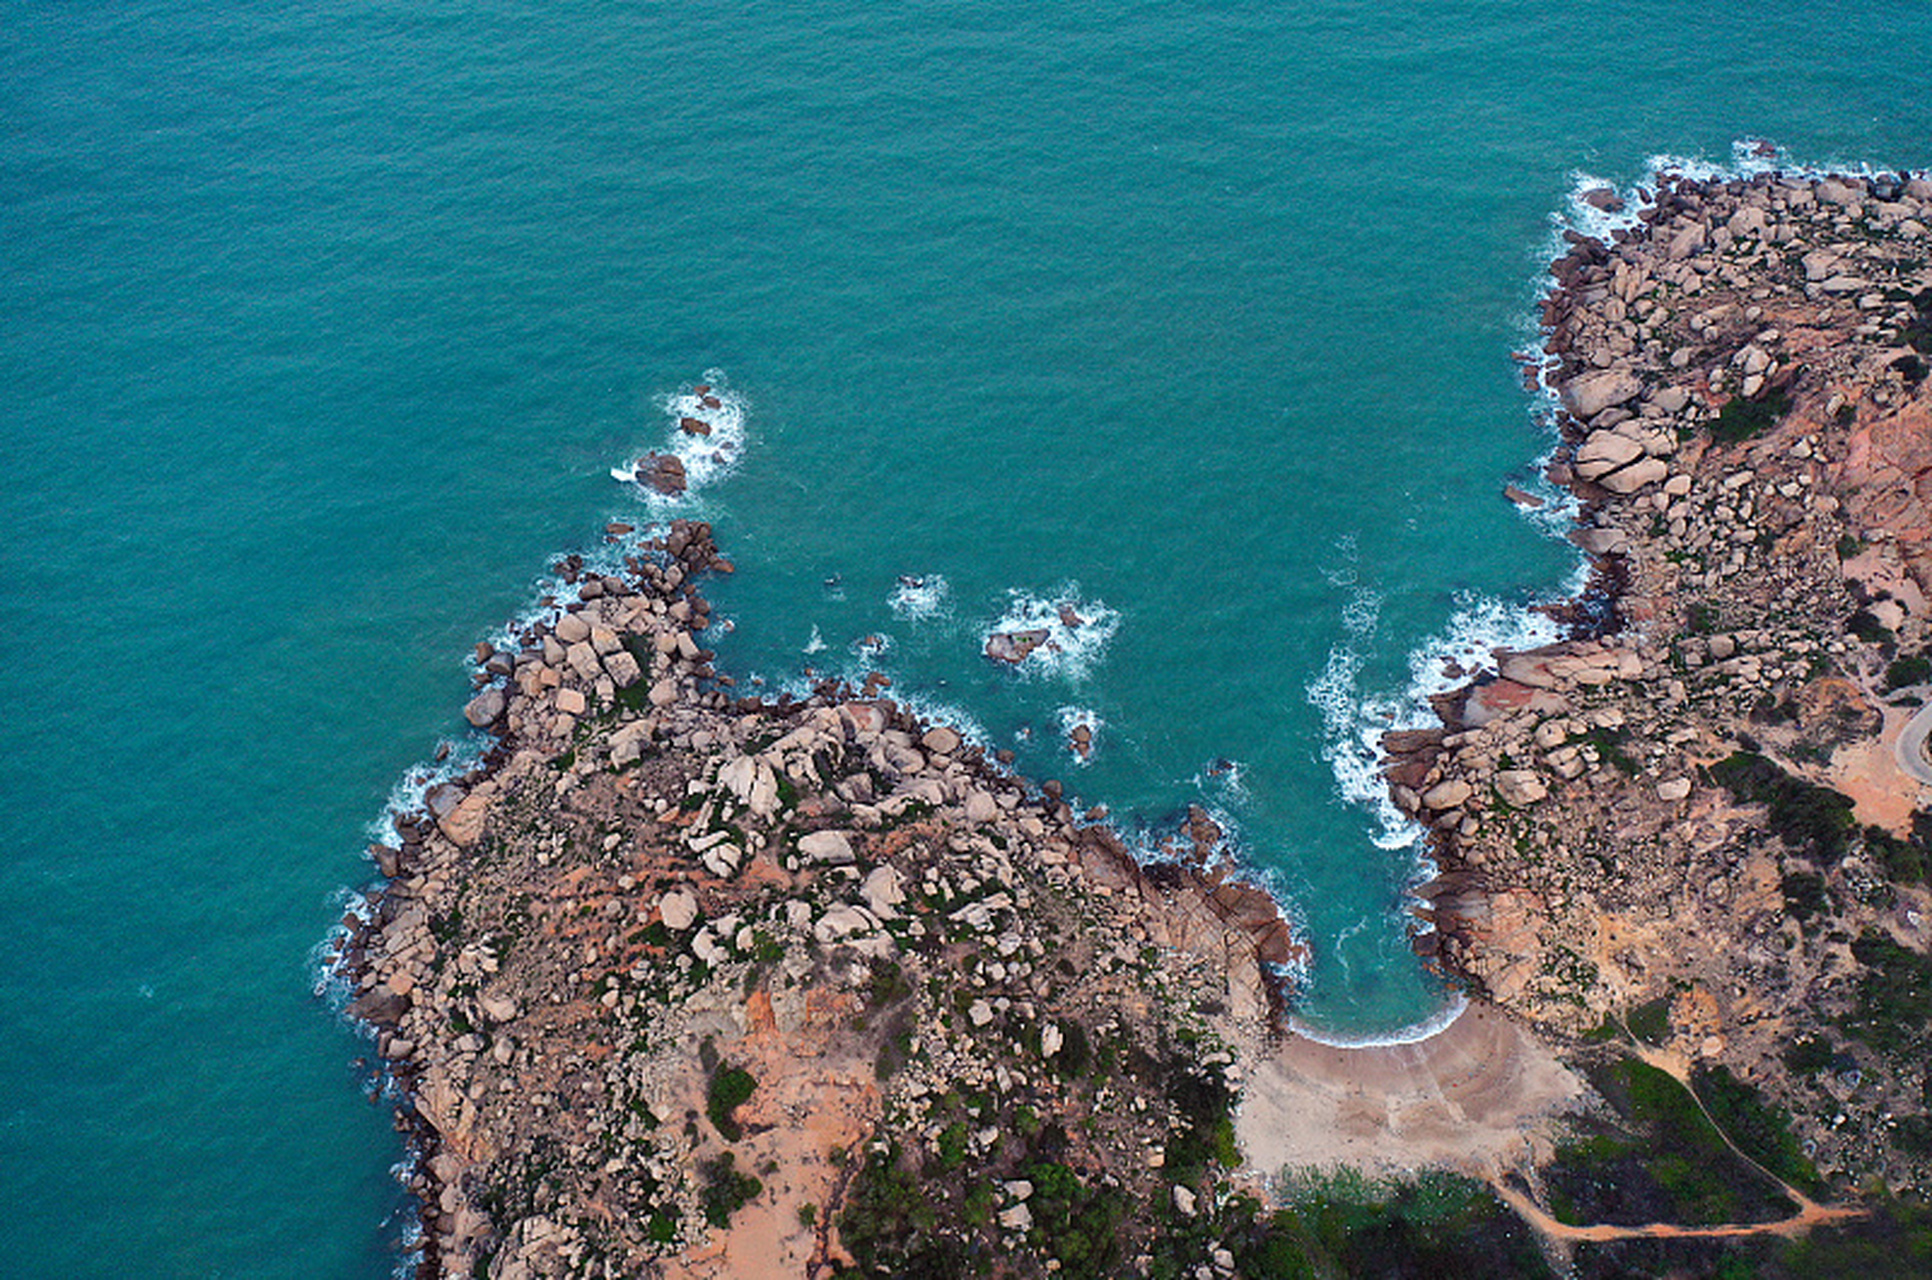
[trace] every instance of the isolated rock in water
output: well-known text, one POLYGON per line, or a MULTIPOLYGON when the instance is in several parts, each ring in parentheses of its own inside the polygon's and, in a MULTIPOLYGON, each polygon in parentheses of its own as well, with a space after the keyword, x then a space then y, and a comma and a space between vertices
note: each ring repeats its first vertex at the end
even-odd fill
POLYGON ((1044 628, 992 634, 986 639, 985 655, 994 660, 1017 665, 1048 640, 1050 633, 1044 628))
POLYGON ((1642 383, 1635 373, 1621 369, 1611 369, 1578 377, 1565 388, 1564 394, 1573 414, 1580 418, 1588 419, 1605 409, 1631 400, 1642 391, 1642 383))
POLYGON ((504 712, 506 705, 506 696, 501 688, 491 688, 483 691, 468 703, 464 711, 465 718, 473 727, 484 728, 496 721, 504 712))
POLYGON ((1580 198, 1586 204, 1601 211, 1613 213, 1620 212, 1625 208, 1625 203, 1611 187, 1597 187, 1583 192, 1580 198))
POLYGON ((1531 509, 1539 509, 1545 505, 1545 500, 1511 484, 1505 486, 1503 493, 1506 499, 1520 507, 1531 509))
POLYGON ((683 462, 675 455, 653 453, 638 461, 637 481, 665 496, 675 496, 684 493, 687 487, 687 475, 683 462))
POLYGON ((710 436, 712 428, 710 424, 700 419, 686 416, 680 418, 679 427, 686 435, 703 436, 710 436))

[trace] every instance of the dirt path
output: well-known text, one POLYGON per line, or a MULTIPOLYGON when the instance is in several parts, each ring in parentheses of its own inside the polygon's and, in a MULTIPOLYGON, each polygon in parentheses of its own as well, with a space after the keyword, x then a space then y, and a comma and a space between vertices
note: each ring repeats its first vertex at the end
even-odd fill
POLYGON ((1612 1224, 1573 1225, 1561 1222, 1529 1196, 1509 1185, 1494 1169, 1486 1178, 1495 1193, 1547 1241, 1562 1246, 1575 1243, 1654 1238, 1729 1238, 1771 1235, 1794 1239, 1820 1226, 1866 1217, 1867 1211, 1862 1207, 1821 1205, 1769 1170, 1739 1148, 1709 1112, 1691 1084, 1688 1070, 1677 1056, 1650 1048, 1631 1037, 1628 1047, 1641 1061, 1673 1077, 1689 1094, 1708 1123, 1734 1155, 1780 1189, 1798 1208, 1794 1214, 1772 1222, 1684 1226, 1667 1222, 1628 1226, 1612 1224))
POLYGON ((1698 1227, 1666 1223, 1656 1223, 1628 1226, 1610 1224, 1574 1225, 1561 1222, 1525 1194, 1511 1186, 1501 1177, 1493 1174, 1486 1180, 1499 1197, 1543 1237, 1566 1243, 1655 1238, 1725 1238, 1772 1235, 1795 1239, 1816 1227, 1859 1218, 1867 1213, 1863 1208, 1822 1206, 1799 1196, 1800 1211, 1784 1219, 1766 1223, 1724 1224, 1698 1227))

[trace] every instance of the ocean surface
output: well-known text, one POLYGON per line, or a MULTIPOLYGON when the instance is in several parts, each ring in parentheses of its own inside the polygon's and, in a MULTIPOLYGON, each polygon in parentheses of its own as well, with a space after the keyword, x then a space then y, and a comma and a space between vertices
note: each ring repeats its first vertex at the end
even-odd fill
POLYGON ((1315 948, 1300 1018, 1337 1037, 1397 1034, 1445 1007, 1405 942, 1402 894, 1419 872, 1412 836, 1381 811, 1363 741, 1406 716, 1447 648, 1500 641, 1575 572, 1567 545, 1499 498, 1552 442, 1512 369, 1556 227, 1587 174, 1630 185, 1659 154, 1729 164, 1738 139, 1771 138, 1796 164, 1932 164, 1932 24, 1917 1, 1807 4, 902 4, 60 4, 15 0, 0 27, 0 589, 8 624, 1 790, 0 1175, 0 1277, 384 1277, 406 1248, 396 1138, 325 987, 318 954, 350 891, 373 877, 363 847, 397 779, 459 731, 469 646, 530 606, 548 563, 599 544, 605 521, 684 513, 712 520, 740 572, 715 586, 728 668, 775 691, 817 673, 887 672, 897 694, 949 715, 1150 839, 1197 802, 1222 815, 1253 872, 1278 888, 1315 948), (654 508, 608 472, 667 440, 676 398, 702 379, 727 387, 735 434, 688 501, 654 508), (980 657, 984 635, 1065 604, 1080 618, 1048 660, 1014 672, 980 657), (1074 723, 1095 728, 1090 763, 1065 749, 1074 723))

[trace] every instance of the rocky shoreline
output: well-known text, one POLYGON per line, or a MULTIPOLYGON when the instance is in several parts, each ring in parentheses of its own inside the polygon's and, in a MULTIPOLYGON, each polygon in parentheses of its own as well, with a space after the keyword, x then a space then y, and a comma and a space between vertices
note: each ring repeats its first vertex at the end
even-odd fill
MULTIPOLYGON (((494 740, 481 766, 403 815, 341 962, 400 1096, 422 1226, 419 1277, 926 1275, 1228 1276, 1382 1265, 1422 1248, 1448 1273, 1544 1274, 1606 1241, 1575 1275, 1627 1274, 1617 1242, 1655 1221, 1715 1224, 1713 1236, 1782 1238, 1857 1215, 1807 1198, 1927 1188, 1932 1168, 1932 819, 1896 755, 1906 720, 1932 688, 1932 269, 1932 182, 1768 174, 1709 182, 1663 173, 1606 239, 1571 233, 1542 312, 1548 342, 1526 373, 1556 395, 1562 440, 1548 477, 1574 495, 1591 584, 1556 614, 1570 634, 1546 649, 1506 653, 1434 704, 1441 725, 1385 737, 1391 796, 1427 828, 1436 863, 1417 949, 1471 990, 1470 1011, 1428 1042, 1357 1050, 1318 1045, 1285 1031, 1279 975, 1304 957, 1273 899, 1240 879, 1208 814, 1193 810, 1164 843, 1169 859, 1140 866, 1103 819, 882 696, 884 676, 773 701, 737 697, 700 639, 710 620, 699 578, 731 571, 704 524, 674 520, 608 576, 560 565, 570 596, 502 651, 481 646, 468 722, 494 740), (1316 1225, 1326 1203, 1277 1173, 1340 1165, 1398 1178, 1451 1170, 1449 1218, 1359 1217, 1370 1253, 1316 1225)), ((988 661, 1023 662, 1049 635, 1035 626, 989 638, 988 661)))
POLYGON ((1180 1169, 1164 1156, 1201 1146, 1199 1099, 1224 1129, 1233 1060, 1223 1041, 1266 1041, 1280 1011, 1279 975, 1301 952, 1271 897, 1234 877, 1211 820, 1197 811, 1173 837, 1174 860, 1142 868, 1105 823, 1076 817, 1055 781, 1034 786, 959 737, 880 698, 827 683, 803 701, 735 698, 697 638, 709 622, 699 576, 729 570, 705 525, 680 521, 638 548, 621 577, 559 566, 576 597, 506 650, 478 649, 478 691, 464 715, 496 739, 479 770, 428 790, 421 812, 394 815, 400 843, 371 850, 385 877, 342 956, 356 993, 350 1012, 374 1025, 417 1160, 410 1184, 422 1216, 420 1275, 832 1274, 855 1245, 836 1227, 856 1168, 885 1152, 919 1144, 983 1177, 1000 1168, 1003 1126, 1033 1129, 981 1223, 987 1246, 1051 1259, 1058 1244, 1033 1226, 1027 1170, 1045 1153, 1077 1183, 1176 1211, 1211 1193, 1222 1165, 1193 1157, 1180 1169), (1143 1066, 1098 1084, 1083 1078, 1099 1055, 1143 1066), (1173 1098, 1173 1079, 1199 1079, 1198 1097, 1173 1098))
MULTIPOLYGON (((1396 803, 1427 826, 1440 874, 1421 891, 1437 929, 1420 940, 1433 961, 1560 1044, 1645 1008, 1668 1014, 1662 1044, 1691 1066, 1728 1069, 1788 1109, 1805 1148, 1842 1187, 1880 1176, 1893 1188, 1927 1185, 1927 1079, 1878 1008, 1896 950, 1921 958, 1931 940, 1920 788, 1890 760, 1907 686, 1919 684, 1932 584, 1932 269, 1932 183, 1924 178, 1762 175, 1709 182, 1664 173, 1607 240, 1569 233, 1541 314, 1548 341, 1530 376, 1558 394, 1562 440, 1548 473, 1578 501, 1574 540, 1592 563, 1591 588, 1563 614, 1570 638, 1534 652, 1502 653, 1475 681, 1434 701, 1441 727, 1388 735, 1386 771, 1396 803)), ((1589 194, 1596 207, 1621 211, 1624 199, 1608 189, 1589 194)))

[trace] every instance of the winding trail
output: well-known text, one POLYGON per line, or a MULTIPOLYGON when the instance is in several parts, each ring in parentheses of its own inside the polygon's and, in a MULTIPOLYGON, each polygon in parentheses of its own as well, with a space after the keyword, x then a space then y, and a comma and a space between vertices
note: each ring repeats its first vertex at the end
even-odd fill
POLYGON ((1759 1163, 1738 1147, 1710 1113, 1694 1088, 1684 1064, 1672 1055, 1655 1051, 1632 1037, 1628 1046, 1641 1061, 1672 1076, 1689 1094, 1708 1123, 1735 1156, 1772 1183, 1797 1206, 1797 1211, 1786 1218, 1760 1223, 1732 1223, 1690 1227, 1666 1222, 1635 1225, 1597 1224, 1582 1226, 1562 1223, 1535 1200, 1510 1184, 1493 1169, 1486 1179, 1497 1195, 1547 1241, 1559 1244, 1657 1238, 1732 1238, 1771 1235, 1794 1239, 1822 1226, 1863 1218, 1869 1213, 1864 1207, 1821 1205, 1759 1163))
POLYGON ((1798 1212, 1786 1218, 1767 1223, 1721 1224, 1700 1227, 1661 1223, 1627 1226, 1610 1224, 1574 1225, 1559 1221, 1528 1196, 1494 1174, 1486 1180, 1497 1195, 1543 1237, 1566 1243, 1658 1238, 1728 1238, 1770 1235, 1793 1238, 1806 1234, 1813 1228, 1865 1217, 1866 1211, 1860 1208, 1819 1205, 1800 1195, 1795 1197, 1800 1206, 1798 1212))

